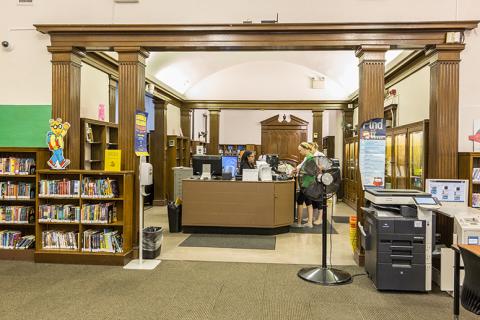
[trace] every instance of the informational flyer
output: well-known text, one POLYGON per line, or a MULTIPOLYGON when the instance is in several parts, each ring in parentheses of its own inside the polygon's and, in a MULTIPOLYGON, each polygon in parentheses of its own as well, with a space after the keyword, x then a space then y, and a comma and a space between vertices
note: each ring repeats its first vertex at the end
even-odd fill
POLYGON ((377 118, 364 122, 360 128, 359 161, 359 167, 363 188, 376 187, 384 187, 385 181, 385 162, 386 140, 386 131, 385 120, 382 118, 377 118))
POLYGON ((149 156, 147 148, 147 120, 148 114, 147 112, 136 110, 135 129, 135 152, 137 156, 149 156))
POLYGON ((427 179, 426 192, 430 192, 432 196, 437 198, 440 202, 466 202, 468 186, 468 180, 457 180, 435 179, 427 179))

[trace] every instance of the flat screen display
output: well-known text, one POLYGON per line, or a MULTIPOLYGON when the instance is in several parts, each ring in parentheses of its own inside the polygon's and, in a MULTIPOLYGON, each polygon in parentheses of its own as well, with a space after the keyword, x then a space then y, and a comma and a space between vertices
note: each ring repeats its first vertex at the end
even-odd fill
POLYGON ((419 205, 436 205, 437 203, 433 197, 414 197, 414 201, 419 205))
POLYGON ((434 197, 436 197, 439 201, 444 202, 465 203, 467 198, 468 190, 468 180, 432 179, 427 179, 426 184, 426 192, 430 193, 434 197))
POLYGON ((236 156, 223 156, 222 159, 222 171, 225 172, 231 172, 233 177, 234 176, 235 176, 237 171, 238 163, 238 157, 236 156))

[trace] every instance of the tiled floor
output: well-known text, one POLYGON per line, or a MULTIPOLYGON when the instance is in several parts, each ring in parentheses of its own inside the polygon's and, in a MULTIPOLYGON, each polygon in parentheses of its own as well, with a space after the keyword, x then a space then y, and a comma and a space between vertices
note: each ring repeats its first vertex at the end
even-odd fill
MULTIPOLYGON (((190 235, 181 233, 169 233, 166 207, 154 207, 145 211, 145 226, 162 226, 164 229, 164 237, 161 252, 160 259, 173 260, 212 261, 235 262, 271 263, 294 264, 321 264, 321 244, 322 246, 321 234, 311 234, 289 233, 276 236, 276 250, 268 250, 229 249, 215 248, 179 247, 179 244, 190 235)), ((354 265, 353 253, 350 242, 349 227, 349 223, 334 223, 334 227, 338 233, 328 237, 332 242, 332 251, 330 251, 330 243, 328 249, 329 264, 330 262, 330 252, 332 265, 354 265)), ((335 205, 334 214, 337 216, 348 216, 355 215, 354 210, 340 202, 335 205)), ((331 218, 331 205, 329 208, 329 221, 331 218)))

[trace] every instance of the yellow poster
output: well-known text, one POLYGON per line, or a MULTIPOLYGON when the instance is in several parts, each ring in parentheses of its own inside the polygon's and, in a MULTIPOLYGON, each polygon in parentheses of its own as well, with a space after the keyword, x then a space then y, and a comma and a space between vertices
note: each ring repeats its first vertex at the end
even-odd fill
POLYGON ((105 171, 121 171, 121 150, 105 150, 105 171))

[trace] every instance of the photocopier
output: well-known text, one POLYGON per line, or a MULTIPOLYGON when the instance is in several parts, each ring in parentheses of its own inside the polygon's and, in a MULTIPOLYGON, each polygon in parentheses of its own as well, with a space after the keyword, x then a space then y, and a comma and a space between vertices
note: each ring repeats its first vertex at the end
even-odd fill
POLYGON ((432 278, 432 251, 434 247, 434 223, 432 211, 440 206, 439 201, 428 193, 416 190, 384 189, 366 189, 365 196, 367 207, 361 208, 365 214, 364 225, 358 224, 361 232, 362 245, 365 250, 365 270, 374 283, 378 290, 413 291, 430 291, 432 278))

